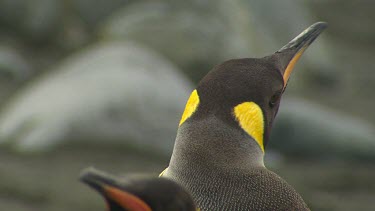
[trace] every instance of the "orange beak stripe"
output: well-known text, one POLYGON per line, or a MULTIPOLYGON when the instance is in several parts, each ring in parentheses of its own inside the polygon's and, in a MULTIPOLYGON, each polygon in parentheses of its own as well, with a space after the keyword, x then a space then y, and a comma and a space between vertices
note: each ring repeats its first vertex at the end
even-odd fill
POLYGON ((295 55, 289 63, 283 75, 284 83, 284 89, 286 86, 288 81, 291 74, 293 70, 295 65, 302 55, 304 51, 305 51, 308 46, 304 46, 306 47, 301 48, 295 55))
POLYGON ((103 188, 107 196, 108 197, 120 206, 127 210, 132 211, 152 211, 150 207, 142 200, 138 197, 132 194, 116 188, 108 186, 104 186, 103 188))

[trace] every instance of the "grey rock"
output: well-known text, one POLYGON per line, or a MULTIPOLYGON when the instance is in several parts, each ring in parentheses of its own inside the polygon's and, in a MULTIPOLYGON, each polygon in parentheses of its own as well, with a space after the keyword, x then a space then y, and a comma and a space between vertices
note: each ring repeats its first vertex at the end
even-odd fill
POLYGON ((183 68, 188 75, 197 81, 216 64, 228 59, 236 57, 243 57, 251 55, 259 39, 254 39, 256 31, 253 30, 253 24, 250 20, 252 15, 237 1, 221 1, 209 1, 165 1, 139 2, 126 7, 112 15, 103 25, 101 31, 101 36, 107 39, 116 39, 135 40, 153 48, 167 57, 183 68))
POLYGON ((27 78, 31 75, 32 67, 30 63, 24 58, 18 50, 11 46, 0 44, 0 80, 5 81, 19 81, 24 80, 27 78))
POLYGON ((305 158, 323 159, 321 158, 364 160, 375 160, 375 129, 373 125, 358 118, 332 110, 305 100, 295 98, 293 99, 284 99, 272 132, 269 148, 280 151, 285 154, 293 156, 302 156, 305 158))
POLYGON ((34 41, 43 41, 49 38, 54 35, 58 29, 62 20, 62 5, 60 0, 35 0, 31 1, 25 0, 0 0, 0 20, 3 24, 3 28, 5 26, 14 30, 21 33, 26 39, 30 39, 34 41))
POLYGON ((323 18, 330 23, 330 27, 326 32, 330 42, 326 43, 333 57, 330 61, 339 71, 336 76, 341 81, 339 89, 334 93, 336 97, 333 98, 331 93, 315 93, 320 100, 324 101, 332 106, 338 107, 344 105, 343 109, 347 112, 352 113, 372 122, 375 123, 375 112, 370 112, 374 109, 375 99, 372 97, 375 89, 375 62, 374 64, 375 56, 374 52, 375 46, 374 38, 375 34, 375 27, 373 27, 375 18, 374 7, 374 1, 328 0, 330 1, 305 1, 314 11, 317 17, 323 18))
POLYGON ((98 143, 111 145, 115 143, 121 145, 147 149, 162 153, 170 153, 173 147, 175 133, 182 110, 191 90, 191 84, 180 74, 178 69, 169 62, 153 52, 134 43, 111 42, 100 44, 73 55, 51 71, 32 83, 16 95, 5 107, 0 115, 0 142, 11 146, 20 151, 41 151, 51 149, 60 142, 65 142, 69 140, 87 140, 89 144, 98 143))
MULTIPOLYGON (((221 0, 217 1, 180 1, 143 1, 131 4, 118 11, 103 24, 101 35, 106 39, 116 39, 135 40, 153 48, 180 66, 194 81, 198 81, 203 75, 215 65, 227 59, 245 57, 261 57, 269 54, 277 50, 303 29, 315 22, 312 15, 304 4, 295 0, 279 1, 275 0, 255 1, 234 0, 230 1, 221 0)), ((330 55, 321 40, 313 49, 309 49, 309 56, 305 58, 305 66, 315 71, 309 71, 306 78, 313 78, 311 83, 316 83, 315 79, 326 78, 331 81, 335 70, 330 64, 330 55)), ((303 86, 307 83, 300 83, 299 86, 303 86)))
POLYGON ((95 2, 91 0, 75 0, 70 2, 70 6, 74 9, 78 17, 82 19, 87 25, 93 28, 101 21, 119 8, 128 4, 130 0, 95 0, 95 2), (93 7, 93 2, 96 5, 94 6, 93 7))

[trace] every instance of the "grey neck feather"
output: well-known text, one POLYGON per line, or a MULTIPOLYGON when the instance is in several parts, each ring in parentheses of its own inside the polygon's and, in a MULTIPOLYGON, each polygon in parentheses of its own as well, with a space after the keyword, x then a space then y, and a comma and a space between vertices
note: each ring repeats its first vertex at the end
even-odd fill
POLYGON ((211 117, 192 122, 193 121, 187 121, 181 125, 178 131, 175 144, 174 149, 169 167, 169 170, 185 170, 190 169, 199 170, 200 168, 209 169, 218 168, 222 171, 232 171, 234 170, 245 171, 260 167, 264 167, 263 159, 264 155, 257 142, 253 139, 241 129, 229 126, 219 119, 212 116, 211 117))

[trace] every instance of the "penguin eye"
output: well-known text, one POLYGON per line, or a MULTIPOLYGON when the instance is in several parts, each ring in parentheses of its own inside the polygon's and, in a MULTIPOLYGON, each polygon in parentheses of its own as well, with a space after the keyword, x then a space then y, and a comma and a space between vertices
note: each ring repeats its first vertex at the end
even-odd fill
POLYGON ((270 107, 272 108, 276 105, 280 98, 282 93, 282 91, 277 91, 271 98, 269 104, 270 107))

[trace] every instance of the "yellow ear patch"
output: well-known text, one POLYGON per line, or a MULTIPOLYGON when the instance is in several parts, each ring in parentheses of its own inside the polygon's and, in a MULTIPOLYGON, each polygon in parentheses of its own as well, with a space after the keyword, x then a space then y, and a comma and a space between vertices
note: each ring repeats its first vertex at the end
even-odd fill
POLYGON ((256 103, 252 102, 245 102, 238 105, 234 108, 234 114, 242 129, 246 131, 259 145, 262 151, 264 152, 263 136, 264 132, 264 120, 263 113, 261 109, 256 103))
POLYGON ((199 96, 197 90, 194 90, 191 94, 188 100, 184 111, 182 115, 182 117, 180 121, 179 126, 181 126, 196 110, 199 104, 199 96))

